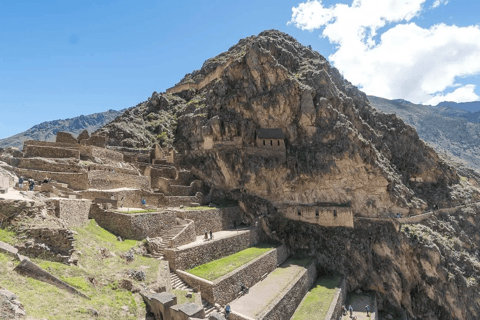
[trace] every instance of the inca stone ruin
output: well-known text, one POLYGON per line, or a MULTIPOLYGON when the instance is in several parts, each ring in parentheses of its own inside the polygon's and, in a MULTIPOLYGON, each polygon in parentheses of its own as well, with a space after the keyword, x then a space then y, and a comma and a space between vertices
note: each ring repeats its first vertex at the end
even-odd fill
MULTIPOLYGON (((341 306, 352 305, 357 319, 475 319, 480 313, 478 283, 480 272, 478 260, 479 189, 460 178, 456 171, 419 138, 415 130, 394 115, 381 113, 371 107, 365 94, 349 83, 320 55, 280 31, 271 30, 245 39, 203 65, 164 93, 153 93, 149 100, 130 109, 103 128, 91 133, 84 131, 78 137, 58 131, 55 142, 25 141, 22 150, 11 147, 0 150, 0 219, 3 228, 17 234, 11 244, 0 241, 0 252, 17 260, 10 270, 23 279, 35 279, 87 303, 93 298, 83 291, 110 288, 113 295, 124 292, 145 309, 142 316, 126 305, 117 316, 161 320, 216 319, 297 319, 304 311, 317 286, 328 287, 330 294, 324 305, 318 304, 319 319, 346 319, 341 306), (119 257, 112 248, 95 247, 96 260, 107 261, 119 260, 126 269, 107 280, 84 274, 88 253, 80 251, 82 231, 89 228, 118 246, 135 243, 119 257), (257 249, 258 255, 215 278, 193 274, 200 268, 244 254, 257 249), (49 263, 60 263, 68 276, 55 275, 62 267, 52 267, 49 263), (128 269, 136 261, 143 261, 141 267, 128 269), (157 281, 145 281, 151 271, 157 281), (156 261, 155 271, 146 262, 156 261), (448 237, 441 235, 441 230, 448 230, 448 237), (366 304, 372 313, 366 317, 366 304)), ((21 301, 25 308, 5 294, 5 302, 16 316, 28 316, 28 301, 21 301)), ((81 307, 77 314, 102 318, 107 310, 81 307)))

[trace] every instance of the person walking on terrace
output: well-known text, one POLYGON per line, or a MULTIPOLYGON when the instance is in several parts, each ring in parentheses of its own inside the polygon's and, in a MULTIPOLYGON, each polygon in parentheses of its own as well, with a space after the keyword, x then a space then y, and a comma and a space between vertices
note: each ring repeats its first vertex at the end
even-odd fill
POLYGON ((33 191, 35 186, 35 181, 32 179, 30 179, 29 182, 29 191, 33 191))
POLYGON ((350 314, 351 319, 353 315, 353 307, 350 305, 349 304, 348 310, 350 314))
POLYGON ((207 241, 208 239, 208 233, 206 229, 205 228, 204 235, 204 240, 207 241))
POLYGON ((209 234, 210 232, 210 240, 213 240, 213 233, 210 229, 209 234))
POLYGON ((370 310, 369 305, 366 305, 365 307, 367 315, 367 317, 370 317, 370 310))
POLYGON ((19 179, 19 183, 18 181, 19 185, 19 189, 20 187, 22 190, 23 186, 24 178, 22 175, 19 179))

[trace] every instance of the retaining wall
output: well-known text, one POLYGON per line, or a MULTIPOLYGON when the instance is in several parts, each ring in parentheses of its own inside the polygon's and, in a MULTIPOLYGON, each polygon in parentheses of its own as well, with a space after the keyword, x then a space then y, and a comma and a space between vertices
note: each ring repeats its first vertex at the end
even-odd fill
POLYGON ((346 286, 346 281, 344 277, 341 277, 338 282, 334 296, 333 300, 326 315, 324 319, 327 320, 337 320, 342 314, 342 304, 343 306, 346 300, 347 291, 346 286))
POLYGON ((298 277, 286 288, 278 298, 271 302, 267 308, 262 313, 257 316, 257 318, 267 320, 290 319, 293 314, 305 295, 313 284, 317 277, 317 273, 315 263, 315 261, 308 266, 306 270, 302 271, 298 277))
POLYGON ((80 154, 79 150, 62 147, 41 146, 37 146, 29 145, 24 150, 24 157, 28 158, 31 157, 55 158, 71 158, 80 159, 80 154))
POLYGON ((42 158, 18 158, 19 162, 17 166, 18 168, 22 168, 35 170, 55 172, 63 172, 78 173, 83 172, 86 170, 78 165, 78 160, 65 162, 55 161, 49 160, 42 158))
POLYGON ((115 151, 100 147, 88 145, 80 145, 80 155, 84 158, 90 159, 97 158, 115 161, 116 162, 123 162, 123 154, 115 151))
POLYGON ((161 237, 165 231, 176 225, 176 215, 172 212, 147 213, 133 214, 126 214, 110 211, 103 210, 99 205, 93 204, 90 211, 89 219, 95 219, 98 225, 112 233, 125 239, 142 240, 148 237, 161 237))
POLYGON ((264 275, 272 272, 275 268, 286 260, 288 256, 288 251, 284 244, 270 251, 225 275, 213 281, 209 281, 177 269, 177 274, 192 287, 200 287, 202 294, 202 298, 213 304, 217 303, 223 305, 235 300, 241 291, 240 283, 249 288, 261 280, 264 275))
POLYGON ((173 247, 172 248, 186 244, 196 241, 195 223, 191 220, 187 220, 188 224, 173 238, 169 241, 169 247, 173 247))
POLYGON ((14 168, 15 172, 20 175, 22 175, 26 178, 31 178, 37 181, 42 181, 45 177, 58 181, 56 182, 64 183, 68 184, 70 188, 80 190, 84 190, 89 188, 88 176, 86 172, 80 173, 57 172, 41 171, 28 169, 18 168, 14 168))
POLYGON ((77 144, 63 143, 59 143, 46 141, 26 140, 28 141, 24 141, 24 149, 28 146, 44 146, 57 147, 61 147, 73 149, 77 149, 77 151, 80 147, 81 146, 77 144))
POLYGON ((89 183, 91 188, 100 189, 100 190, 120 188, 127 188, 150 189, 150 181, 149 177, 136 175, 127 174, 115 172, 115 173, 107 171, 101 170, 96 170, 94 171, 89 171, 88 174, 89 183))
POLYGON ((178 216, 184 219, 189 219, 195 221, 195 227, 197 235, 202 235, 205 229, 214 232, 231 229, 233 229, 234 221, 238 227, 242 221, 241 219, 243 210, 237 206, 235 207, 220 208, 201 210, 179 210, 176 212, 178 216))
POLYGON ((176 249, 165 249, 164 251, 165 259, 170 262, 170 267, 174 270, 178 269, 183 270, 187 270, 206 263, 238 252, 258 243, 259 239, 259 232, 255 229, 241 231, 237 234, 224 238, 211 240, 191 247, 176 249))
POLYGON ((111 191, 95 190, 86 190, 78 192, 83 196, 84 199, 88 199, 93 200, 96 198, 106 198, 116 200, 119 207, 131 207, 136 208, 141 207, 141 200, 144 199, 146 200, 146 204, 150 206, 161 207, 167 204, 169 202, 164 195, 160 193, 155 193, 144 190, 115 190, 111 191))
POLYGON ((55 213, 56 217, 62 219, 66 223, 68 227, 76 227, 81 226, 87 223, 89 215, 91 204, 91 200, 87 200, 83 199, 82 200, 64 199, 53 199, 45 201, 48 203, 52 203, 55 208, 55 213))

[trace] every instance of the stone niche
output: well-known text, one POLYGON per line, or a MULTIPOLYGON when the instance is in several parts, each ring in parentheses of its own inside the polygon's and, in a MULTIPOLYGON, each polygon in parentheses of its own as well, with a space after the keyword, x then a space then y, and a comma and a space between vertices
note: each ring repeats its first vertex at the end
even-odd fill
POLYGON ((285 151, 285 135, 281 129, 257 129, 255 133, 255 139, 257 147, 267 149, 271 149, 285 151))
POLYGON ((353 216, 353 212, 351 207, 348 203, 344 204, 328 203, 295 203, 293 204, 286 204, 280 207, 278 211, 279 211, 281 215, 288 219, 302 221, 327 227, 337 227, 341 226, 354 228, 353 216))

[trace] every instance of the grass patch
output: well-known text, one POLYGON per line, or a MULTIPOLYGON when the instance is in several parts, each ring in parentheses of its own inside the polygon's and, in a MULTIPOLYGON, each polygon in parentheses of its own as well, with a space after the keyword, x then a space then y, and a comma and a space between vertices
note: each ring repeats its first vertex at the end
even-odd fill
POLYGON ((188 272, 204 279, 212 281, 222 276, 251 261, 276 247, 272 245, 259 245, 241 251, 227 257, 216 260, 196 267, 187 271, 188 272))
POLYGON ((157 212, 160 210, 156 209, 140 209, 142 210, 138 210, 120 211, 114 211, 114 212, 126 214, 131 214, 146 213, 157 212))
POLYGON ((214 210, 218 208, 215 207, 203 206, 200 206, 196 207, 186 207, 182 208, 182 210, 187 211, 205 210, 214 210))
POLYGON ((0 227, 0 241, 10 244, 15 244, 16 240, 15 236, 15 232, 11 231, 7 229, 1 229, 0 227))
POLYGON ((186 297, 187 291, 175 289, 174 289, 170 292, 173 294, 177 297, 177 305, 190 302, 195 302, 195 293, 192 292, 192 298, 188 298, 186 297))
POLYGON ((129 240, 118 242, 116 236, 101 228, 92 220, 84 227, 76 228, 76 249, 80 251, 78 266, 70 266, 40 259, 30 259, 46 270, 79 290, 92 299, 87 300, 49 284, 19 275, 13 270, 18 263, 14 258, 0 253, 0 286, 15 293, 26 307, 26 311, 29 317, 37 319, 93 319, 92 313, 88 309, 92 308, 99 312, 99 319, 139 319, 145 316, 145 306, 141 297, 117 286, 121 279, 129 279, 135 286, 139 286, 141 282, 128 278, 127 270, 143 270, 146 274, 145 285, 156 283, 159 270, 167 264, 159 260, 145 257, 135 254, 134 261, 127 263, 121 256, 125 252, 138 245, 137 241, 129 240), (102 249, 107 249, 110 254, 107 258, 99 254, 102 249), (128 308, 127 312, 123 311, 124 306, 128 308))
POLYGON ((311 290, 307 294, 292 318, 292 320, 307 320, 316 318, 320 319, 324 319, 333 300, 339 278, 339 276, 335 277, 323 277, 318 279, 311 290))

